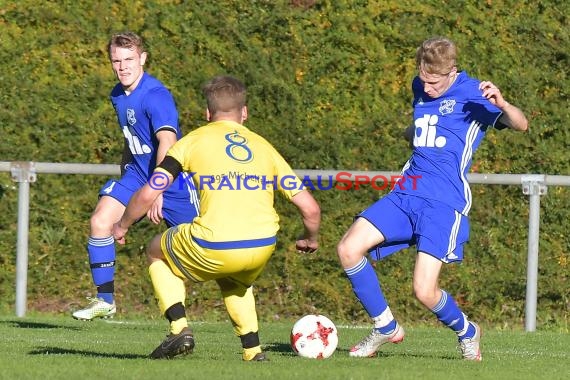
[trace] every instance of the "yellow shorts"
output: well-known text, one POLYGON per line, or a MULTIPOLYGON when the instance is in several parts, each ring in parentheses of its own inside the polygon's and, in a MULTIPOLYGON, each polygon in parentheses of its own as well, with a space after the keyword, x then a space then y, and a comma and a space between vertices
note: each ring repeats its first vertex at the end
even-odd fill
POLYGON ((263 270, 274 251, 275 244, 267 245, 259 247, 230 249, 211 249, 200 246, 192 237, 187 228, 179 226, 168 229, 161 235, 161 249, 173 272, 180 277, 185 277, 195 282, 203 282, 223 278, 230 278, 248 287, 254 282, 263 270))

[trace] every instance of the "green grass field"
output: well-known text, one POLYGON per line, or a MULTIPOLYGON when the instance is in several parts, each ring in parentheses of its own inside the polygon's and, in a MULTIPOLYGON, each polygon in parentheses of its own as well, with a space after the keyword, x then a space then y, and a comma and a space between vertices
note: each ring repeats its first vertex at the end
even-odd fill
POLYGON ((323 360, 304 359, 296 356, 289 347, 289 332, 292 322, 262 323, 260 333, 264 348, 270 358, 270 362, 250 363, 242 362, 239 341, 233 334, 230 323, 192 322, 197 345, 193 354, 167 361, 148 360, 147 355, 160 343, 167 333, 165 321, 117 319, 107 321, 79 322, 68 317, 36 315, 22 318, 6 316, 0 317, 0 379, 248 379, 297 379, 426 379, 570 379, 570 334, 562 332, 547 332, 501 331, 483 326, 483 361, 478 363, 463 361, 456 350, 454 335, 444 327, 406 326, 407 337, 402 344, 387 345, 377 357, 362 359, 349 358, 347 352, 349 347, 368 333, 368 327, 339 325, 339 347, 331 358, 323 360))

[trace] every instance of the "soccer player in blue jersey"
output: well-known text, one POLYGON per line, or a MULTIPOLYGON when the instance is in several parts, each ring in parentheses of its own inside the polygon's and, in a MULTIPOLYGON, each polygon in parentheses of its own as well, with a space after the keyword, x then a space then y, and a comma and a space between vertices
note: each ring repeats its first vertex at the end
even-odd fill
POLYGON ((413 80, 413 125, 407 130, 414 150, 403 168, 401 180, 392 191, 360 213, 337 246, 338 257, 357 297, 373 321, 373 328, 370 334, 350 349, 349 355, 353 357, 373 357, 381 345, 389 342, 398 343, 404 339, 404 330, 395 319, 384 296, 376 274, 367 257, 378 260, 406 247, 416 245, 417 253, 413 277, 413 288, 415 297, 444 324, 456 333, 463 359, 481 361, 480 343, 481 328, 464 314, 450 294, 438 287, 438 279, 443 263, 461 262, 463 258, 463 247, 469 236, 468 214, 472 203, 472 196, 467 178, 473 155, 488 130, 508 128, 519 131, 527 131, 528 122, 521 110, 506 101, 497 86, 488 81, 479 81, 458 70, 456 64, 456 45, 447 38, 436 37, 424 41, 416 53, 417 76, 413 80))
MULTIPOLYGON (((146 183, 156 165, 162 161, 167 151, 181 136, 175 102, 169 90, 158 80, 144 71, 144 66, 147 56, 141 37, 131 32, 112 35, 108 45, 108 51, 113 70, 119 82, 112 90, 110 99, 115 110, 119 125, 124 136, 124 148, 121 166, 122 178, 109 180, 100 190, 99 200, 90 220, 90 234, 87 247, 92 278, 97 289, 97 294, 86 307, 73 313, 74 318, 84 320, 113 317, 116 312, 116 306, 114 298, 115 247, 111 228, 120 218, 132 195, 146 183)), ((147 215, 152 222, 158 224, 164 219, 168 227, 192 221, 199 211, 196 191, 185 184, 181 186, 177 182, 154 202, 147 215)))
MULTIPOLYGON (((198 283, 213 280, 218 284, 230 319, 243 348, 242 359, 246 361, 266 361, 266 354, 261 350, 253 284, 274 252, 280 220, 274 206, 274 193, 278 190, 299 209, 303 221, 304 233, 296 242, 297 251, 314 252, 318 247, 318 234, 321 217, 319 205, 284 159, 269 142, 243 125, 248 116, 246 104, 246 88, 242 82, 230 76, 220 76, 214 78, 203 87, 207 102, 207 114, 208 124, 189 133, 175 144, 155 171, 156 178, 175 178, 183 169, 194 174, 192 178, 199 192, 201 205, 200 214, 193 222, 177 226, 154 238, 148 248, 149 272, 161 313, 170 321, 170 335, 149 355, 153 359, 166 359, 191 352, 194 347, 194 338, 186 317, 184 305, 186 300, 185 279, 198 283), (205 186, 201 178, 211 178, 205 186)), ((145 212, 164 189, 150 182, 133 196, 120 220, 113 228, 113 236, 122 244, 129 227, 145 212)))

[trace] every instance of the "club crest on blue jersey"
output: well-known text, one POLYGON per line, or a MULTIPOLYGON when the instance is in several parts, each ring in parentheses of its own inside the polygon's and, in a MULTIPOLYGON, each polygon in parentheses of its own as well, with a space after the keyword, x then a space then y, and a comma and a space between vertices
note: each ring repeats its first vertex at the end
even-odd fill
POLYGON ((453 112, 456 101, 453 99, 444 99, 440 104, 439 111, 441 115, 444 115, 449 114, 453 112))
POLYGON ((136 122, 135 112, 134 109, 129 109, 131 108, 127 109, 127 119, 130 126, 133 126, 136 122))

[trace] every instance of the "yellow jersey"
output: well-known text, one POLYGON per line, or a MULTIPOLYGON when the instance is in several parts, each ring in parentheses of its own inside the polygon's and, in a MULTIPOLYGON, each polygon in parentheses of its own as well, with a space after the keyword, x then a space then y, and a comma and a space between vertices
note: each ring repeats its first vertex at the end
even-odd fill
POLYGON ((212 122, 189 133, 172 146, 167 154, 181 165, 183 171, 188 172, 200 198, 200 213, 191 224, 180 226, 183 230, 188 231, 195 242, 204 248, 221 249, 247 248, 274 244, 276 234, 279 228, 279 217, 274 208, 274 190, 278 189, 288 200, 303 189, 303 184, 285 160, 267 140, 238 123, 224 120, 212 122))

